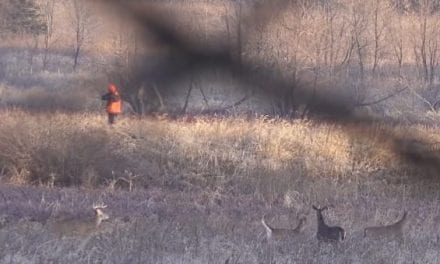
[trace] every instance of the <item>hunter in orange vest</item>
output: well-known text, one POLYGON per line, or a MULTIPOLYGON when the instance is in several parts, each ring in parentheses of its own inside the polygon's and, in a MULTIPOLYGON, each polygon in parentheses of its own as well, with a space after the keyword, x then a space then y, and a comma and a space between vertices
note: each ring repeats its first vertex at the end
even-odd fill
POLYGON ((106 106, 106 110, 108 114, 108 120, 109 124, 114 124, 116 116, 121 113, 122 109, 122 102, 121 97, 117 89, 115 84, 110 83, 108 86, 108 93, 107 93, 102 96, 102 100, 106 100, 107 102, 106 106))

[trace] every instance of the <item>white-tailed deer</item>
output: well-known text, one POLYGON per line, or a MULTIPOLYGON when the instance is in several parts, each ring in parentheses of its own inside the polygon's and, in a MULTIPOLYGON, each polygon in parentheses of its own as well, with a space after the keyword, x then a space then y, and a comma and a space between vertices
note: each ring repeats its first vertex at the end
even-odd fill
POLYGON ((407 221, 407 213, 405 210, 401 219, 394 223, 389 225, 377 226, 368 227, 364 229, 364 237, 366 237, 378 239, 391 239, 399 241, 401 244, 403 241, 403 228, 407 221))
POLYGON ((279 240, 284 239, 295 236, 302 232, 302 230, 306 222, 306 217, 302 216, 304 217, 299 218, 299 222, 297 226, 296 227, 292 229, 284 228, 276 228, 269 225, 265 220, 265 216, 263 216, 261 222, 264 227, 266 231, 267 239, 272 240, 279 240))
POLYGON ((328 226, 325 222, 323 217, 322 212, 323 211, 327 209, 327 206, 326 206, 322 208, 318 208, 313 205, 312 207, 317 213, 317 224, 318 222, 317 239, 320 241, 332 242, 333 241, 337 242, 345 239, 345 233, 344 229, 338 226, 328 226))
POLYGON ((103 221, 109 219, 109 215, 102 210, 108 206, 104 205, 95 205, 94 203, 93 208, 95 213, 95 217, 91 218, 79 218, 67 219, 55 220, 50 222, 50 229, 57 234, 60 239, 64 236, 87 236, 95 232, 99 227, 103 221))

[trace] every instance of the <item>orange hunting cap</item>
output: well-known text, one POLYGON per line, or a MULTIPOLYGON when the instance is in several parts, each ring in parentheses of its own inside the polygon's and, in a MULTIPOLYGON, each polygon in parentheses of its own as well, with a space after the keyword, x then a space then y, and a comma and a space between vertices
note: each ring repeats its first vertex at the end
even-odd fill
POLYGON ((112 83, 111 83, 109 84, 108 85, 108 91, 112 93, 116 92, 116 85, 112 83))

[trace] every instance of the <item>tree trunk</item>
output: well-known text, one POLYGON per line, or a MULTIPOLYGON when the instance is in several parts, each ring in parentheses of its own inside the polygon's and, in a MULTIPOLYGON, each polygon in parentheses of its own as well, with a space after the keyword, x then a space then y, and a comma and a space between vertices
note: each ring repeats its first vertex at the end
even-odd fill
POLYGON ((78 60, 80 52, 80 48, 78 45, 75 50, 74 57, 74 61, 73 70, 75 71, 77 67, 78 63, 78 60))

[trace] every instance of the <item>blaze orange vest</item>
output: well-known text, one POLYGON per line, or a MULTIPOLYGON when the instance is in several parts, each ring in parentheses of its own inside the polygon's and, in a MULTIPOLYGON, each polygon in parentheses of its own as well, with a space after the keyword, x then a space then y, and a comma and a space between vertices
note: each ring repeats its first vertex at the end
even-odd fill
POLYGON ((118 98, 118 100, 114 101, 109 100, 106 109, 108 113, 113 114, 120 114, 122 110, 122 101, 118 92, 115 92, 114 95, 116 95, 118 98))

